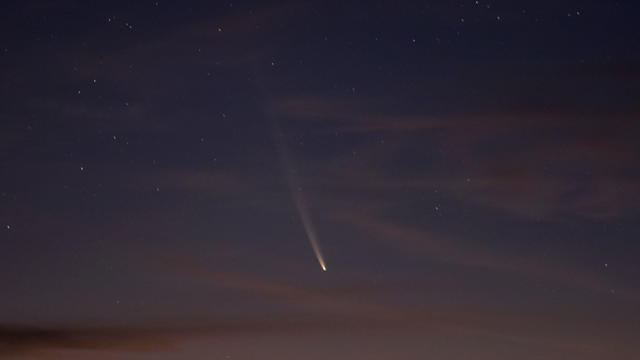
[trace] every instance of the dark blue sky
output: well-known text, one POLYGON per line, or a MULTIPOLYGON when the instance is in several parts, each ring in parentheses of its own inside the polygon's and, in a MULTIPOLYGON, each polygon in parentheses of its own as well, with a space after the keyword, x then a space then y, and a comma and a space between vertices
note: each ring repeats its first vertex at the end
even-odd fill
POLYGON ((640 32, 636 25, 637 6, 625 1, 283 2, 138 1, 134 2, 16 1, 4 5, 0 17, 0 85, 0 358, 15 359, 391 359, 620 359, 640 357, 637 346, 640 294, 638 256, 640 182, 639 155, 640 32), (323 272, 307 236, 316 235, 328 271, 323 272))

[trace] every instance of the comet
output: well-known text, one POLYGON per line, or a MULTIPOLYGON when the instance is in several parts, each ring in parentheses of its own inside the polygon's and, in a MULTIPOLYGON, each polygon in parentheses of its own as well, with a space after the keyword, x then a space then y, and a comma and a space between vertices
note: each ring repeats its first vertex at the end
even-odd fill
POLYGON ((305 200, 302 195, 300 188, 292 188, 292 195, 295 205, 304 228, 314 253, 323 271, 327 271, 326 266, 322 252, 318 242, 315 230, 308 210, 306 206, 305 200))
POLYGON ((277 129, 275 136, 279 154, 282 162, 288 186, 294 203, 300 219, 312 249, 322 270, 326 272, 327 268, 321 248, 318 241, 316 232, 308 209, 306 205, 306 201, 298 180, 296 172, 293 167, 284 139, 284 135, 277 129))

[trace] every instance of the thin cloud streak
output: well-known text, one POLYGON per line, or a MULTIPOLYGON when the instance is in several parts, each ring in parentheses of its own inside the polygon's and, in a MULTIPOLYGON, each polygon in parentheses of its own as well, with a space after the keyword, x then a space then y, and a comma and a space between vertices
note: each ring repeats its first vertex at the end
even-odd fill
MULTIPOLYGON (((471 249, 466 248, 457 241, 435 234, 390 222, 381 218, 350 212, 341 212, 334 219, 349 224, 383 241, 387 245, 402 251, 410 253, 419 253, 427 256, 436 261, 467 267, 498 271, 507 274, 517 274, 521 276, 588 290, 600 294, 609 295, 616 286, 607 281, 604 277, 595 272, 588 272, 575 268, 559 267, 541 262, 520 258, 514 255, 502 254, 475 248, 471 249)), ((617 289, 617 296, 622 296, 634 300, 640 299, 640 294, 626 289, 617 289)))

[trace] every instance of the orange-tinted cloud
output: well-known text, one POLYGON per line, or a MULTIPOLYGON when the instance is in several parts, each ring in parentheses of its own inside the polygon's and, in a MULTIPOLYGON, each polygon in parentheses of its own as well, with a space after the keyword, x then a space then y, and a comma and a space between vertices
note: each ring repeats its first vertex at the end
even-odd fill
MULTIPOLYGON (((476 247, 471 248, 469 244, 449 236, 433 233, 403 225, 397 224, 384 219, 359 212, 348 212, 344 211, 337 214, 334 219, 347 223, 377 239, 383 241, 385 245, 404 252, 422 255, 439 262, 468 267, 501 272, 510 275, 515 275, 546 282, 560 284, 573 288, 584 289, 602 294, 610 294, 617 285, 606 280, 602 274, 592 271, 587 271, 575 265, 560 266, 531 258, 526 258, 505 252, 493 251, 476 247)), ((635 300, 640 299, 640 293, 625 289, 614 290, 620 296, 635 300)))
POLYGON ((29 352, 34 352, 58 349, 109 350, 142 351, 161 350, 171 348, 175 341, 169 334, 146 329, 137 329, 110 327, 84 328, 71 327, 47 328, 0 325, 0 357, 14 355, 29 352))
POLYGON ((400 187, 430 190, 436 188, 461 201, 483 206, 529 220, 561 220, 568 217, 580 217, 601 220, 627 216, 640 198, 640 183, 634 174, 636 153, 640 151, 634 139, 631 113, 612 114, 565 109, 534 111, 524 108, 482 113, 471 113, 445 117, 422 114, 408 114, 395 110, 390 99, 339 100, 312 96, 287 98, 271 103, 267 110, 275 117, 287 119, 293 124, 297 121, 312 121, 317 129, 331 133, 356 132, 363 138, 375 134, 376 138, 390 138, 382 146, 352 149, 363 161, 353 164, 343 159, 330 164, 335 185, 356 188, 377 187, 381 190, 394 191, 400 187), (424 173, 384 172, 398 158, 422 155, 413 153, 418 138, 431 146, 427 149, 442 149, 438 152, 421 154, 446 164, 446 170, 424 173))

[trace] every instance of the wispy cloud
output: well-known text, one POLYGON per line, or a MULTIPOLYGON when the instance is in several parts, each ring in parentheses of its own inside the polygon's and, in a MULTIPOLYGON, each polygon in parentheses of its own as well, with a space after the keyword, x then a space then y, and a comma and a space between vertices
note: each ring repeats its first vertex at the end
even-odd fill
POLYGON ((597 293, 607 295, 616 287, 616 295, 635 300, 640 299, 640 294, 628 289, 619 289, 619 284, 614 284, 607 280, 602 274, 595 271, 588 271, 565 261, 565 266, 561 266, 551 261, 544 261, 532 258, 525 258, 519 255, 497 250, 490 251, 479 246, 470 246, 468 242, 463 241, 452 236, 411 227, 386 220, 378 216, 369 215, 362 212, 351 212, 343 211, 336 214, 335 219, 346 223, 368 234, 391 248, 407 253, 416 254, 427 257, 433 261, 451 264, 468 268, 495 271, 511 276, 515 275, 551 284, 559 284, 573 288, 584 289, 597 293))
POLYGON ((174 345, 175 339, 170 335, 157 330, 111 327, 80 328, 76 327, 65 327, 55 328, 0 325, 0 356, 8 356, 31 352, 37 352, 58 349, 72 350, 76 349, 100 351, 109 350, 142 351, 147 351, 168 349, 174 345))
POLYGON ((483 206, 529 220, 561 220, 568 217, 579 217, 601 220, 627 216, 640 196, 634 157, 639 148, 631 135, 633 114, 590 113, 571 109, 555 109, 536 111, 524 108, 481 113, 440 116, 394 110, 391 99, 367 99, 339 100, 323 97, 295 97, 273 102, 267 110, 276 117, 287 119, 294 128, 299 121, 312 122, 318 131, 329 133, 354 133, 361 139, 388 139, 385 143, 352 148, 363 161, 345 166, 344 159, 334 162, 332 172, 345 186, 364 187, 376 186, 382 191, 394 191, 399 187, 419 189, 438 189, 461 201, 483 206), (397 159, 426 157, 442 165, 434 170, 385 172, 397 159), (424 153, 415 153, 417 147, 424 153))

